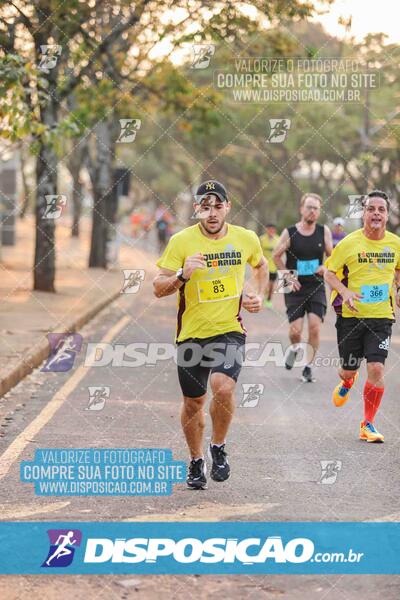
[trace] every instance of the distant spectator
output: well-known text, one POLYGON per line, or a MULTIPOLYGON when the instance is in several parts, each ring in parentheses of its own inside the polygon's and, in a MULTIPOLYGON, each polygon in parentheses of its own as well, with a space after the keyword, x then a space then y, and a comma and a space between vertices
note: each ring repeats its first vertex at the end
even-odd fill
POLYGON ((334 247, 346 236, 346 232, 344 230, 344 226, 345 222, 343 218, 339 217, 336 217, 333 222, 332 232, 333 246, 334 247))
POLYGON ((142 225, 144 237, 147 238, 150 230, 153 224, 153 221, 151 215, 147 212, 146 212, 143 217, 142 225))
POLYGON ((138 235, 142 227, 143 215, 142 213, 138 211, 134 211, 131 215, 131 231, 132 235, 135 239, 138 235))
POLYGON ((155 214, 155 218, 158 240, 159 246, 159 250, 163 251, 167 244, 169 239, 172 234, 172 226, 173 218, 171 214, 165 205, 161 204, 156 210, 155 214))

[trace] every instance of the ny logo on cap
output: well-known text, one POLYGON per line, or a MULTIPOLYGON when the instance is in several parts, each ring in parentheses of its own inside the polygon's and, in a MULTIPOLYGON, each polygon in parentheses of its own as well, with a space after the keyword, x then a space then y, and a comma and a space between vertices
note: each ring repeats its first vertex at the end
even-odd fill
POLYGON ((210 190, 214 190, 215 188, 215 184, 212 182, 207 182, 206 185, 206 189, 210 190))

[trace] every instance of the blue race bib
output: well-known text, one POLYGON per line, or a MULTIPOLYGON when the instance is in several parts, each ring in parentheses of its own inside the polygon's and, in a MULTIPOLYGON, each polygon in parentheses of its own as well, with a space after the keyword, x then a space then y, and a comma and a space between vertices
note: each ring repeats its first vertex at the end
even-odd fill
POLYGON ((319 266, 319 260, 317 259, 314 259, 310 260, 297 260, 297 271, 299 276, 306 276, 313 275, 318 268, 319 266))
POLYGON ((383 284, 381 285, 365 285, 361 286, 361 293, 363 297, 359 302, 370 303, 374 303, 386 301, 389 299, 389 284, 383 284))

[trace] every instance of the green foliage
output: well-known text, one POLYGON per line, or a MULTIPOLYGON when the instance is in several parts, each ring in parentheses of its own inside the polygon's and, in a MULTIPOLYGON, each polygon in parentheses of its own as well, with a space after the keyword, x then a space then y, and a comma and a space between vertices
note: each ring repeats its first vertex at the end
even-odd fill
POLYGON ((215 70, 231 70, 235 52, 224 44, 218 44, 210 68, 202 70, 183 69, 180 74, 188 80, 183 82, 170 66, 157 75, 166 83, 169 107, 162 116, 156 110, 156 123, 161 130, 168 130, 168 135, 162 136, 146 158, 140 159, 153 135, 155 124, 147 122, 148 137, 139 136, 131 152, 139 160, 141 175, 150 188, 159 190, 165 171, 186 189, 204 177, 215 177, 225 182, 234 202, 233 218, 244 225, 249 224, 259 229, 265 221, 273 220, 282 228, 298 218, 298 199, 305 191, 315 191, 324 197, 323 221, 330 223, 332 217, 345 213, 349 194, 362 193, 368 188, 380 187, 397 194, 395 184, 400 165, 399 140, 393 98, 399 92, 398 57, 399 48, 382 46, 382 36, 374 36, 361 45, 343 44, 341 50, 337 40, 324 33, 320 26, 299 24, 298 28, 292 24, 290 32, 277 28, 247 40, 246 56, 276 57, 281 56, 337 56, 339 51, 348 56, 374 60, 373 65, 380 67, 380 88, 370 93, 370 147, 365 147, 362 137, 365 115, 365 96, 360 103, 335 104, 329 103, 299 103, 239 104, 214 89, 212 78, 215 70), (288 118, 292 122, 286 141, 281 144, 267 144, 269 118, 288 118), (189 110, 181 114, 173 98, 190 91, 192 87, 199 92, 189 110), (200 99, 204 106, 196 105, 200 99), (173 112, 178 120, 174 123, 173 112))
MULTIPOLYGON (((106 6, 98 2, 96 22, 93 4, 77 0, 62 4, 48 0, 42 4, 60 29, 51 29, 63 49, 54 81, 38 70, 36 57, 24 46, 22 51, 0 56, 0 92, 4 100, 0 103, 1 135, 15 141, 31 136, 34 151, 39 139, 53 146, 60 156, 68 152, 68 140, 87 136, 98 121, 106 119, 115 124, 121 118, 141 118, 142 126, 133 145, 118 144, 116 162, 135 166, 136 185, 149 197, 153 194, 168 201, 180 191, 194 185, 204 176, 216 177, 225 181, 232 195, 238 222, 252 222, 261 227, 266 220, 275 220, 282 227, 297 217, 297 200, 304 191, 314 190, 325 197, 326 219, 343 211, 349 193, 359 193, 372 186, 387 188, 397 197, 396 183, 400 169, 399 124, 396 114, 400 88, 398 65, 400 48, 394 44, 385 44, 384 34, 369 35, 363 43, 355 44, 353 40, 339 40, 327 34, 320 25, 302 20, 313 12, 313 3, 294 0, 256 0, 252 4, 259 16, 245 12, 233 1, 191 3, 201 8, 189 29, 162 22, 161 17, 168 3, 152 4, 145 20, 119 37, 110 54, 100 53, 87 71, 85 67, 101 40, 112 34, 113 26, 106 20, 106 6), (290 57, 319 58, 333 56, 358 58, 380 72, 380 88, 365 94, 359 104, 299 103, 240 104, 213 85, 213 71, 231 69, 236 57, 290 57), (166 57, 148 54, 146 35, 177 45, 212 41, 217 47, 208 69, 191 69, 189 64, 172 64, 166 57), (63 95, 80 70, 82 75, 73 87, 69 99, 65 96, 59 106, 57 125, 50 130, 41 120, 40 108, 55 95, 63 95), (267 144, 270 118, 291 119, 291 127, 284 144, 267 144), (273 27, 260 29, 263 15, 273 27)), ((114 8, 126 16, 132 15, 132 3, 120 0, 114 8)), ((184 8, 185 2, 179 0, 175 6, 184 8)), ((32 24, 38 25, 32 8, 32 24)))

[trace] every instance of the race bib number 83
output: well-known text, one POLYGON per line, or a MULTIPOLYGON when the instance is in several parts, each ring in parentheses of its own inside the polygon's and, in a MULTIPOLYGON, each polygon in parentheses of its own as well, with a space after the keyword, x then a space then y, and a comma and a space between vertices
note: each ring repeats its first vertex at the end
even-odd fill
POLYGON ((239 296, 236 277, 229 276, 227 277, 216 278, 211 280, 205 280, 197 282, 198 288, 198 292, 199 302, 209 302, 229 299, 234 298, 239 296))

